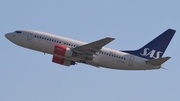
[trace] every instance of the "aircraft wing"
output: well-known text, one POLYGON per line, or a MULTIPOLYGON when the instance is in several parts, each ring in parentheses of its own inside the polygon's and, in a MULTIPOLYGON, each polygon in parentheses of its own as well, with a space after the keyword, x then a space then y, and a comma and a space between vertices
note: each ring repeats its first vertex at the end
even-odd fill
POLYGON ((73 49, 74 51, 75 52, 81 55, 84 55, 91 56, 95 54, 97 52, 104 46, 114 40, 114 38, 107 37, 105 38, 104 38, 94 42, 91 42, 91 43, 80 46, 73 49))

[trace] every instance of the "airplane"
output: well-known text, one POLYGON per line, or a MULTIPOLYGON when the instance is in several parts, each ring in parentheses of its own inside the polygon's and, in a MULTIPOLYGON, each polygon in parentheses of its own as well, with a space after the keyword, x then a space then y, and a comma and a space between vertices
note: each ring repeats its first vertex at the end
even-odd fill
POLYGON ((132 50, 124 51, 114 50, 109 48, 105 48, 104 46, 114 40, 116 38, 106 37, 105 38, 89 43, 87 43, 72 39, 43 32, 32 30, 17 30, 13 32, 5 34, 5 37, 9 40, 15 44, 29 49, 34 50, 45 53, 52 54, 52 62, 62 65, 67 66, 74 65, 78 63, 82 63, 90 65, 97 67, 102 67, 111 69, 124 70, 148 70, 164 68, 162 66, 162 64, 172 57, 166 56, 168 57, 162 57, 165 51, 176 31, 177 30, 171 29, 167 29, 167 30, 157 37, 141 48, 137 50, 132 50))

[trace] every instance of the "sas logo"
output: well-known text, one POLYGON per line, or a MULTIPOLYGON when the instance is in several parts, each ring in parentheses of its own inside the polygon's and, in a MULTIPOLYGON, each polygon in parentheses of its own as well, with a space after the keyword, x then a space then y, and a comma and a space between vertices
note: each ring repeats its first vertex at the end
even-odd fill
POLYGON ((145 48, 142 54, 141 52, 140 55, 145 56, 150 56, 148 57, 156 59, 160 58, 160 55, 164 52, 158 51, 156 53, 156 50, 150 50, 149 48, 145 48))

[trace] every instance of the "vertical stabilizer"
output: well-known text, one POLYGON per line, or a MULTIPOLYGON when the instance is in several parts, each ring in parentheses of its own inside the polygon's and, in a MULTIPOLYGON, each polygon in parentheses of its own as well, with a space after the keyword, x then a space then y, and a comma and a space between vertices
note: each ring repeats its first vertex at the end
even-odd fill
POLYGON ((176 31, 172 29, 169 29, 167 30, 153 40, 141 48, 137 50, 133 51, 122 51, 125 52, 138 56, 148 59, 157 59, 162 57, 166 49, 170 42, 176 31))

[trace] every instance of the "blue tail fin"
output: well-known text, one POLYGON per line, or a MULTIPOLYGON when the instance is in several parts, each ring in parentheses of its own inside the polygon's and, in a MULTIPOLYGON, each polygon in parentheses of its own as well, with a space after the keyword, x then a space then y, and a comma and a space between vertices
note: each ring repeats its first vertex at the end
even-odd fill
POLYGON ((133 55, 139 56, 143 58, 150 59, 157 59, 162 57, 166 49, 170 42, 176 31, 172 29, 169 29, 167 30, 153 40, 141 48, 137 50, 133 51, 122 51, 128 53, 129 53, 133 55))

